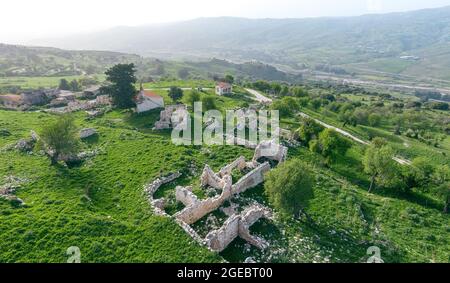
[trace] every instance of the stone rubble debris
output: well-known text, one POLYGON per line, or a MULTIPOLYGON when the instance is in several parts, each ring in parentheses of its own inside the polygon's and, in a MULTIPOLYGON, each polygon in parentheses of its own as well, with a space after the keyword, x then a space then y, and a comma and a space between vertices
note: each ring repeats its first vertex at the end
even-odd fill
POLYGON ((23 178, 19 178, 14 176, 6 176, 5 179, 4 184, 0 186, 0 198, 7 199, 5 200, 17 202, 20 204, 18 205, 24 205, 25 203, 22 199, 18 198, 15 194, 16 190, 20 188, 24 183, 28 182, 28 180, 23 178))
POLYGON ((169 129, 176 127, 178 125, 183 122, 185 118, 188 114, 186 105, 182 104, 178 104, 176 105, 169 105, 165 107, 165 109, 160 112, 160 120, 155 123, 154 129, 158 130, 169 129))

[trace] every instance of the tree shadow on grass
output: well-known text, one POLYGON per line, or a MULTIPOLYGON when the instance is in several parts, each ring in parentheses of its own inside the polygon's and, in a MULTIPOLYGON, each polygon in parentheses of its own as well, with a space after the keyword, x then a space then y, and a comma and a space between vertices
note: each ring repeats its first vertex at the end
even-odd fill
POLYGON ((157 108, 159 109, 153 109, 153 110, 142 113, 132 113, 127 116, 124 120, 125 122, 134 128, 138 129, 139 131, 146 130, 151 130, 154 126, 154 125, 159 119, 161 110, 164 110, 161 108, 157 108))
POLYGON ((434 209, 442 212, 444 207, 443 203, 437 201, 431 197, 427 195, 413 190, 413 191, 409 192, 405 192, 399 189, 389 188, 380 188, 371 192, 373 193, 385 197, 393 198, 406 201, 422 206, 422 207, 434 209))
POLYGON ((91 146, 97 144, 98 144, 100 138, 99 134, 94 134, 96 135, 93 135, 87 138, 85 138, 81 141, 84 143, 91 146))
POLYGON ((353 184, 360 187, 365 188, 369 188, 370 182, 366 175, 362 174, 363 170, 364 170, 360 160, 350 156, 339 156, 336 160, 331 167, 333 171, 337 172, 340 175, 344 177, 353 184))

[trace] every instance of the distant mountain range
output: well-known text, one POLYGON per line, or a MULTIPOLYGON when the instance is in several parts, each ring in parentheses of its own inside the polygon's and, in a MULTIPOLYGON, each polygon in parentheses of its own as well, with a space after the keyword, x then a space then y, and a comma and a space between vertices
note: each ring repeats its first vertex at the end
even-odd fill
POLYGON ((450 80, 450 5, 449 7, 380 15, 367 15, 356 17, 329 18, 287 19, 202 18, 189 21, 158 25, 134 27, 119 27, 104 31, 61 38, 35 40, 31 44, 73 49, 106 50, 130 53, 166 59, 175 59, 218 58, 239 61, 257 60, 293 71, 313 70, 339 74, 393 74, 424 78, 450 80))

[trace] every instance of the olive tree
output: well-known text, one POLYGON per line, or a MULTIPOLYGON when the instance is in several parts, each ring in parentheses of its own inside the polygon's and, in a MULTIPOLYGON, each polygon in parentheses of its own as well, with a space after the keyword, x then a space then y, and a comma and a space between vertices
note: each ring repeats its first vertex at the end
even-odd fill
POLYGON ((393 159, 394 155, 393 149, 389 146, 385 140, 379 138, 375 138, 371 145, 367 148, 363 159, 364 171, 369 174, 371 179, 370 183, 369 192, 378 184, 378 185, 386 187, 391 185, 395 182, 397 175, 397 165, 393 159))
POLYGON ((313 184, 313 175, 310 168, 304 163, 297 159, 295 159, 281 164, 275 169, 267 173, 264 186, 265 193, 268 197, 269 201, 281 214, 286 216, 293 215, 297 218, 300 214, 304 214, 309 219, 310 219, 305 210, 309 206, 309 201, 314 197, 313 184))

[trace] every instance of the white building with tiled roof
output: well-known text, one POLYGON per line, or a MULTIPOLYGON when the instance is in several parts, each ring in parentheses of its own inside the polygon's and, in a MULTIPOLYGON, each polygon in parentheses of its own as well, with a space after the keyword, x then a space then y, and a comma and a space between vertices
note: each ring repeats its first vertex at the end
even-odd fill
POLYGON ((147 90, 144 90, 141 86, 141 89, 136 98, 136 112, 139 113, 150 111, 150 110, 158 108, 164 108, 164 98, 159 95, 151 91, 147 90))
POLYGON ((227 94, 231 94, 232 92, 232 85, 228 83, 224 82, 220 82, 216 84, 215 90, 216 94, 221 96, 227 94))

